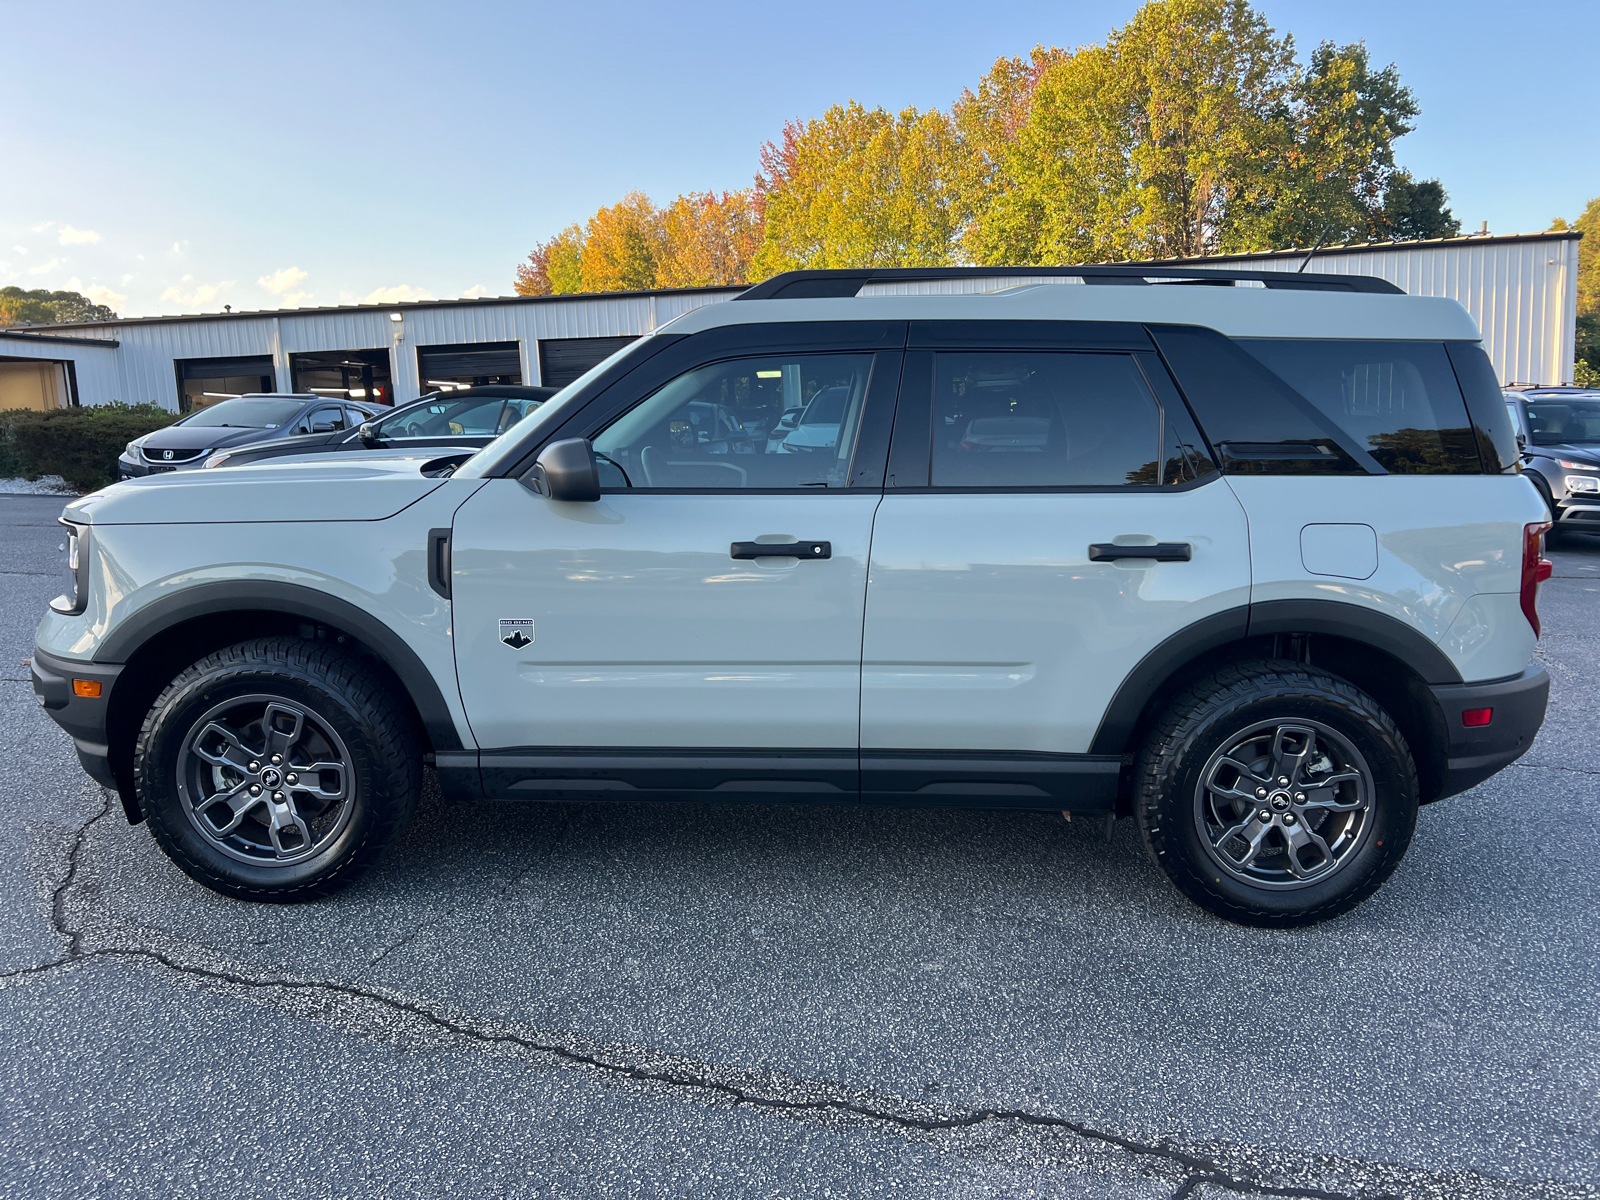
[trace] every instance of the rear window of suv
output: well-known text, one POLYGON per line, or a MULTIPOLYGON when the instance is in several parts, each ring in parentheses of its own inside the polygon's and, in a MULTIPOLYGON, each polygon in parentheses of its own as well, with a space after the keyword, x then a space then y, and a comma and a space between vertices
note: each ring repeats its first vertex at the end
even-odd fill
POLYGON ((1299 393, 1391 474, 1479 474, 1484 470, 1459 383, 1443 343, 1333 340, 1239 339, 1238 343, 1299 393))

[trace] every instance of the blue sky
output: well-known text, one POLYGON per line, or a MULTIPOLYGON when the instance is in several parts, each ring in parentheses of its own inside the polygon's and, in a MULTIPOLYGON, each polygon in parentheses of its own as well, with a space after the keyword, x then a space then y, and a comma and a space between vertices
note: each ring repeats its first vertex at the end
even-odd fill
MULTIPOLYGON (((847 97, 892 108, 946 106, 1002 55, 1100 40, 1135 11, 1136 3, 945 3, 676 4, 408 3, 146 4, 0 0, 0 75, 8 102, 0 131, 0 284, 84 289, 130 315, 510 293, 515 265, 537 241, 637 187, 663 203, 682 191, 744 187, 756 172, 760 145, 790 117, 813 115, 847 97)), ((1464 226, 1504 233, 1540 230, 1600 193, 1592 48, 1600 39, 1600 4, 1538 0, 1518 4, 1258 1, 1258 8, 1306 54, 1320 39, 1366 40, 1379 64, 1395 61, 1423 107, 1418 130, 1398 143, 1399 161, 1420 177, 1441 177, 1464 226)))

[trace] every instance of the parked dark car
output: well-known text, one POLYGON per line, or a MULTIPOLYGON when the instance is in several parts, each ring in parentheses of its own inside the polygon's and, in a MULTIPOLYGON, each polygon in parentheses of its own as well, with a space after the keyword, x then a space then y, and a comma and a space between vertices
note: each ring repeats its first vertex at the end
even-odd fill
POLYGON ((487 385, 430 394, 381 415, 353 429, 336 433, 284 438, 217 452, 202 463, 205 467, 237 466, 283 456, 382 449, 409 449, 436 446, 474 449, 483 446, 558 392, 556 388, 509 385, 487 385))
POLYGON ((189 467, 197 467, 220 450, 293 440, 302 435, 311 440, 337 438, 372 418, 380 410, 368 404, 307 394, 275 394, 259 393, 229 398, 190 413, 175 423, 129 442, 118 461, 119 479, 128 479, 189 467))
POLYGON ((1572 387, 1509 388, 1505 394, 1522 449, 1522 472, 1535 486, 1549 509, 1552 527, 1548 536, 1551 541, 1568 532, 1600 533, 1600 389, 1572 387))

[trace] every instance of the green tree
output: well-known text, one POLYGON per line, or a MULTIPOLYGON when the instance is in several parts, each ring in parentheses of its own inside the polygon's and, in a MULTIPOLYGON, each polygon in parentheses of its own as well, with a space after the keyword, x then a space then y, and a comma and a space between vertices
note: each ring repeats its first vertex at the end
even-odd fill
POLYGON ((574 223, 549 240, 537 244, 525 263, 517 265, 514 289, 519 295, 545 295, 581 292, 583 288, 581 263, 584 240, 583 228, 574 223))
POLYGON ((1574 382, 1587 386, 1600 386, 1600 196, 1588 202, 1582 214, 1572 223, 1558 217, 1551 225, 1551 231, 1577 230, 1583 233, 1578 252, 1576 357, 1574 382))
POLYGON ((1386 239, 1400 241, 1433 239, 1458 236, 1462 225, 1446 205, 1447 196, 1439 180, 1415 181, 1408 172, 1396 171, 1385 191, 1381 213, 1376 216, 1375 240, 1386 239))
POLYGON ((36 289, 26 291, 15 286, 0 287, 0 325, 25 324, 49 324, 88 321, 107 321, 117 319, 117 315, 109 306, 96 304, 76 291, 36 289))
POLYGON ((964 240, 975 261, 1037 263, 1177 257, 1390 235, 1384 203, 1393 194, 1395 219, 1412 216, 1405 230, 1426 223, 1422 193, 1400 188, 1392 143, 1411 129, 1418 107, 1393 66, 1375 71, 1364 46, 1321 44, 1302 68, 1290 36, 1279 37, 1246 0, 1151 0, 1103 43, 1068 52, 1036 50, 1030 63, 1005 58, 953 110, 968 159, 974 218, 964 240))
POLYGON ((764 199, 765 221, 762 243, 755 256, 753 277, 759 279, 780 271, 799 268, 944 265, 957 258, 957 239, 965 220, 964 198, 952 182, 958 166, 956 129, 946 113, 908 108, 896 115, 879 108, 868 109, 853 100, 810 121, 786 123, 781 142, 764 147, 758 187, 764 199))

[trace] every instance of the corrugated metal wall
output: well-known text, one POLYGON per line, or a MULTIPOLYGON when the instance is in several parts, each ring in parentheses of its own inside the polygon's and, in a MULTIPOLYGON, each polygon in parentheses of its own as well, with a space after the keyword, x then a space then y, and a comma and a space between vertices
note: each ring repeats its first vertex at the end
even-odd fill
POLYGON ((78 369, 82 403, 154 401, 172 409, 177 406, 176 360, 270 354, 275 362, 279 390, 290 389, 289 354, 313 351, 389 349, 396 400, 403 401, 418 396, 417 347, 478 342, 520 342, 524 381, 538 384, 538 341, 551 338, 611 337, 644 334, 686 311, 735 296, 739 289, 707 289, 694 291, 565 298, 535 302, 495 301, 438 305, 414 304, 328 311, 292 310, 258 316, 203 316, 170 320, 130 320, 99 326, 74 326, 61 331, 74 337, 115 339, 121 345, 108 352, 65 344, 39 356, 93 358, 97 364, 90 377, 78 369))
MULTIPOLYGON (((691 309, 731 298, 739 289, 703 290, 431 304, 332 310, 287 310, 274 314, 128 321, 63 329, 63 334, 119 340, 112 365, 87 347, 77 374, 83 403, 152 401, 176 407, 175 360, 245 355, 272 355, 280 391, 290 388, 290 353, 389 348, 395 399, 403 401, 419 395, 416 348, 429 345, 518 341, 525 383, 539 383, 539 340, 640 335, 691 309)), ((1374 275, 1392 281, 1410 294, 1449 297, 1462 303, 1480 325, 1487 350, 1503 382, 1560 383, 1573 378, 1578 237, 1569 233, 1454 239, 1422 243, 1331 248, 1319 252, 1308 269, 1316 272, 1374 275)), ((1061 280, 989 278, 927 283, 873 285, 862 294, 970 293, 1061 280)), ((1303 251, 1170 261, 1167 265, 1227 266, 1290 272, 1300 269, 1303 251)), ((64 345, 59 357, 75 357, 64 345)))

